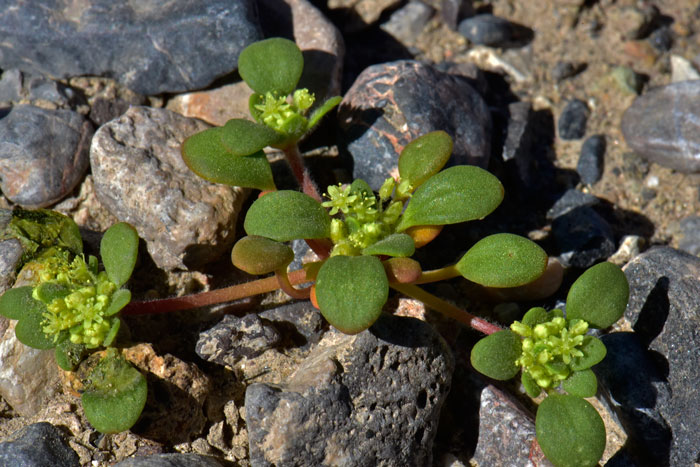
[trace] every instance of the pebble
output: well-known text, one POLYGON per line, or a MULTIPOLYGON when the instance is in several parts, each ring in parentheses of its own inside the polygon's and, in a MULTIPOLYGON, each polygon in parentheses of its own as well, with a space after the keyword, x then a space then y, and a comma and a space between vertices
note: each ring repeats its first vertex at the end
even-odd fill
POLYGON ((617 251, 611 226, 594 210, 587 206, 581 206, 555 218, 552 223, 552 232, 560 253, 560 262, 566 267, 587 268, 606 259, 617 251))
POLYGON ((575 76, 585 70, 587 66, 585 63, 577 63, 566 61, 558 61, 552 69, 550 73, 551 79, 557 82, 560 82, 575 76))
POLYGON ((224 467, 225 464, 213 457, 190 453, 168 453, 164 454, 158 454, 147 456, 129 458, 117 463, 112 467, 224 467))
POLYGON ((560 138, 566 140, 576 140, 581 138, 585 135, 587 120, 590 112, 585 102, 578 99, 574 99, 567 102, 558 120, 558 129, 560 138))
POLYGON ((467 17, 473 16, 475 12, 472 0, 442 0, 440 3, 440 12, 442 20, 452 32, 457 30, 457 26, 460 20, 467 17))
POLYGON ((608 261, 621 267, 640 254, 645 247, 646 241, 643 237, 636 235, 625 235, 621 240, 619 248, 612 256, 608 258, 608 261))
POLYGON ((641 91, 644 84, 644 78, 629 67, 623 66, 617 66, 611 71, 610 75, 617 86, 619 90, 623 91, 624 93, 638 95, 641 91))
POLYGON ((133 225, 144 240, 156 265, 164 269, 184 269, 197 267, 217 259, 228 251, 234 240, 236 219, 248 190, 211 183, 197 176, 183 163, 179 147, 186 137, 208 128, 207 123, 184 117, 168 110, 133 106, 122 116, 100 127, 94 137, 90 155, 94 184, 98 199, 114 216, 133 225))
POLYGON ((627 144, 638 154, 649 161, 683 172, 700 172, 700 81, 684 81, 656 88, 647 92, 636 99, 623 115, 621 123, 621 128, 627 144))
POLYGON ((93 129, 89 121, 76 112, 61 109, 51 110, 28 105, 17 105, 0 118, 0 187, 5 197, 25 208, 38 208, 50 206, 69 194, 83 178, 89 166, 88 152, 93 129))
POLYGON ((680 221, 681 238, 679 242, 679 249, 683 251, 696 256, 700 256, 700 216, 694 215, 696 216, 690 216, 685 218, 680 221))
MULTIPOLYGON (((0 241, 0 294, 4 293, 7 289, 11 288, 15 281, 17 268, 19 267, 24 250, 20 242, 15 238, 5 238, 0 241)), ((0 238, 4 238, 5 234, 5 230, 12 218, 12 211, 8 209, 0 209, 0 238)))
POLYGON ((665 26, 657 29, 649 36, 648 40, 651 45, 658 51, 663 53, 670 51, 673 46, 674 40, 674 34, 671 28, 667 26, 665 26))
POLYGON ((453 156, 451 160, 453 164, 468 164, 486 167, 490 156, 491 118, 488 106, 482 98, 470 85, 465 78, 440 72, 428 65, 415 61, 405 60, 370 66, 362 72, 345 95, 338 112, 338 120, 343 132, 342 138, 346 149, 354 160, 353 178, 362 178, 375 189, 379 188, 391 170, 395 170, 399 154, 405 145, 417 137, 434 130, 444 130, 454 138, 453 156))
POLYGON ((66 440, 61 429, 49 423, 41 422, 29 425, 11 434, 8 441, 0 443, 0 465, 10 467, 80 467, 79 457, 66 440))
POLYGON ((502 155, 502 159, 505 161, 522 159, 529 150, 532 143, 533 132, 530 127, 532 118, 532 107, 529 102, 521 101, 508 104, 508 121, 502 155))
POLYGON ((604 168, 604 159, 606 147, 605 135, 593 135, 585 140, 582 146, 580 155, 577 164, 576 170, 580 177, 582 183, 588 185, 592 185, 599 181, 602 177, 604 168))
POLYGON ((551 220, 563 215, 576 208, 586 206, 594 206, 599 203, 599 199, 593 195, 574 189, 569 189, 559 198, 557 200, 547 212, 546 215, 547 219, 551 220))
POLYGON ((134 91, 146 95, 192 90, 206 86, 217 78, 234 70, 238 55, 245 46, 262 38, 257 20, 256 2, 249 0, 231 2, 224 0, 192 3, 185 0, 176 0, 168 4, 168 9, 154 2, 136 7, 131 4, 106 0, 85 0, 78 9, 70 0, 58 0, 49 8, 32 2, 19 4, 14 8, 7 10, 0 20, 3 41, 0 45, 0 67, 4 69, 17 68, 29 72, 59 78, 84 75, 113 77, 134 91))
POLYGON ((678 55, 671 55, 670 59, 671 71, 671 82, 674 83, 682 81, 700 80, 700 74, 692 62, 678 55))
POLYGON ((415 43, 416 39, 433 15, 435 10, 421 1, 414 0, 408 2, 406 5, 396 11, 390 16, 389 20, 381 25, 381 29, 388 33, 403 44, 409 46, 415 43))
POLYGON ((40 76, 23 73, 18 69, 10 69, 3 72, 0 81, 0 102, 13 103, 23 102, 40 103, 45 107, 52 105, 58 108, 74 108, 78 105, 86 103, 85 99, 73 88, 65 84, 40 76))
POLYGON ((317 346, 289 379, 281 385, 253 384, 247 387, 245 402, 250 448, 251 465, 365 465, 368 460, 374 465, 397 465, 418 466, 431 465, 433 439, 435 435, 442 405, 449 390, 454 360, 447 345, 431 326, 417 319, 384 315, 371 329, 354 336, 332 332, 317 346))
POLYGON ((460 22, 458 26, 458 32, 475 44, 503 48, 523 46, 532 40, 534 33, 530 28, 507 20, 503 18, 488 14, 478 14, 478 15, 467 18, 460 22))

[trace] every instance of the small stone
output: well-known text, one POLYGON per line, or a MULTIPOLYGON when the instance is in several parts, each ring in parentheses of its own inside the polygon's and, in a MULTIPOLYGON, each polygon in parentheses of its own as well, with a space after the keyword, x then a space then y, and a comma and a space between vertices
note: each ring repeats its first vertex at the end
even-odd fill
POLYGON ((551 77, 553 81, 559 82, 575 76, 583 71, 586 67, 586 63, 577 63, 566 61, 558 61, 552 69, 551 72, 551 77))
POLYGON ((633 41, 628 41, 623 44, 623 52, 632 59, 632 63, 634 63, 638 66, 648 67, 652 67, 659 57, 659 53, 647 40, 637 40, 633 41))
POLYGON ((586 206, 594 206, 599 203, 599 199, 591 194, 585 193, 575 189, 569 189, 561 196, 547 212, 546 215, 547 219, 553 219, 563 215, 576 208, 586 206))
POLYGON ((611 71, 610 75, 617 86, 620 90, 628 94, 638 95, 641 91, 644 84, 644 78, 629 67, 623 66, 617 66, 611 71))
POLYGON ((605 151, 606 147, 605 135, 595 135, 586 139, 582 146, 576 170, 580 177, 582 183, 588 185, 592 185, 599 181, 603 175, 605 151))
POLYGON ((531 122, 532 108, 529 102, 513 102, 508 105, 508 114, 509 118, 507 123, 506 136, 503 149, 502 158, 505 161, 519 158, 530 149, 532 134, 530 127, 531 122))
POLYGON ((658 51, 663 53, 670 51, 673 46, 674 40, 674 35, 672 29, 669 27, 665 26, 656 30, 649 36, 648 40, 651 45, 658 51))
POLYGON ((620 242, 620 246, 616 252, 607 260, 621 267, 637 256, 642 252, 646 242, 644 238, 637 235, 625 235, 620 242))
POLYGON ((552 223, 552 231, 560 253, 560 262, 567 267, 587 268, 606 259, 616 251, 613 233, 609 224, 595 211, 591 207, 583 206, 574 209, 554 219, 552 223))
POLYGON ((19 105, 12 108, 9 113, 0 119, 0 187, 7 198, 25 208, 34 208, 47 207, 69 194, 82 179, 89 166, 88 152, 93 130, 92 125, 83 117, 77 113, 69 110, 50 110, 28 105, 19 105))
POLYGON ((622 116, 621 128, 627 144, 638 154, 649 161, 684 172, 700 172, 700 80, 679 82, 656 88, 637 98, 622 116))
POLYGON ((191 453, 169 453, 165 454, 157 454, 149 456, 129 458, 117 463, 112 467, 224 467, 224 464, 214 457, 191 453))
POLYGON ((463 18, 469 17, 474 15, 475 11, 471 0, 441 0, 440 5, 440 13, 443 21, 451 31, 456 31, 459 21, 463 18))
POLYGON ((700 80, 700 74, 691 61, 677 55, 671 55, 670 59, 671 69, 671 82, 674 83, 682 81, 700 80))
POLYGON ((577 99, 573 99, 568 102, 564 108, 558 120, 558 129, 560 138, 566 140, 573 140, 582 138, 585 134, 587 121, 589 114, 589 109, 584 101, 577 99))
POLYGON ((493 47, 514 47, 521 46, 532 40, 534 34, 530 28, 516 23, 511 22, 503 18, 487 14, 480 14, 461 21, 458 27, 458 32, 475 44, 493 47))
POLYGON ((416 39, 433 15, 435 10, 421 1, 413 0, 392 14, 389 20, 381 25, 381 29, 388 33, 404 45, 411 45, 415 43, 416 39))
POLYGON ((696 256, 700 256, 700 216, 690 216, 680 220, 681 238, 679 245, 679 249, 683 251, 696 256))
POLYGON ((394 8, 401 4, 401 0, 328 0, 327 7, 332 10, 337 9, 344 9, 346 17, 343 23, 343 30, 347 33, 360 31, 375 23, 381 16, 384 11, 394 8))
POLYGON ((313 307, 309 301, 296 301, 291 303, 262 311, 257 315, 262 319, 269 321, 279 333, 282 337, 282 342, 287 342, 286 347, 307 348, 318 343, 326 329, 326 324, 319 311, 313 307))
POLYGON ((23 89, 22 84, 23 77, 21 71, 17 69, 10 69, 3 72, 0 78, 0 102, 15 102, 21 99, 23 89))
POLYGON ((69 446, 61 430, 47 422, 39 422, 28 426, 10 435, 10 440, 0 443, 0 465, 10 467, 80 467, 79 458, 75 451, 69 446))

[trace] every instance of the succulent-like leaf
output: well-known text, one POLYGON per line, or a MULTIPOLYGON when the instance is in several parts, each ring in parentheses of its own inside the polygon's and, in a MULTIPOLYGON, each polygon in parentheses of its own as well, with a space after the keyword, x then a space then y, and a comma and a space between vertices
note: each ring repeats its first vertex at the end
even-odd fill
POLYGON ((437 226, 413 226, 403 231, 414 239, 415 248, 420 248, 426 245, 435 239, 439 235, 443 228, 442 224, 437 226))
POLYGON ((629 286, 625 275, 620 268, 610 262, 604 262, 588 268, 574 283, 569 290, 566 302, 567 319, 577 318, 586 320, 591 326, 602 329, 610 326, 622 316, 627 306, 629 295, 629 286))
POLYGON ((59 367, 66 371, 73 371, 84 357, 86 353, 86 346, 82 344, 76 344, 71 342, 69 337, 70 333, 67 331, 63 331, 56 345, 54 352, 55 359, 59 367))
POLYGON ((568 394, 579 397, 594 397, 597 391, 597 380, 595 375, 592 370, 588 369, 580 371, 574 371, 567 379, 562 382, 562 387, 568 394))
POLYGON ((469 249, 456 265, 457 269, 463 277, 473 282, 490 287, 516 287, 533 281, 543 274, 547 266, 548 256, 542 248, 527 238, 507 233, 501 233, 488 236, 479 241, 469 249))
POLYGON ((330 226, 331 220, 325 208, 318 202, 309 196, 300 192, 288 190, 270 192, 259 198, 252 204, 247 213, 244 224, 244 229, 248 235, 256 235, 266 237, 281 242, 297 239, 305 239, 326 238, 330 237, 330 226))
POLYGON ((241 53, 238 60, 238 71, 242 78, 256 93, 263 94, 270 92, 280 96, 289 94, 295 89, 303 70, 304 62, 302 53, 295 43, 287 39, 281 38, 272 38, 254 43, 245 48, 241 53))
POLYGON ((596 466, 604 451, 606 439, 605 427, 601 418, 593 406, 582 398, 570 395, 563 395, 552 393, 539 406, 536 417, 536 433, 538 442, 547 458, 557 467, 580 466, 596 466))
POLYGON ((321 105, 314 110, 309 117, 308 124, 308 128, 311 129, 317 125, 324 116, 339 104, 342 100, 342 96, 334 96, 327 100, 321 105))
POLYGON ((88 378, 90 383, 81 397, 86 417, 95 429, 103 433, 115 433, 125 431, 132 427, 139 417, 145 405, 147 394, 147 382, 142 374, 122 357, 114 354, 108 354, 93 370, 88 378))
POLYGON ((442 225, 458 223, 476 219, 481 219, 493 211, 502 201, 504 194, 503 187, 498 179, 487 171, 475 166, 453 166, 431 177, 426 181, 415 191, 408 204, 397 227, 397 231, 402 231, 414 225, 442 225))
POLYGON ((415 251, 415 247, 413 239, 408 235, 400 233, 390 235, 362 250, 362 255, 385 255, 395 257, 411 257, 415 251))
POLYGON ((44 333, 42 329, 42 322, 44 321, 43 314, 46 310, 46 306, 40 301, 34 300, 37 306, 25 308, 22 316, 19 320, 15 328, 15 334, 17 339, 24 344, 35 349, 49 349, 55 347, 55 342, 44 333))
POLYGON ((131 298, 131 292, 127 289, 119 289, 113 293, 109 305, 105 311, 103 316, 110 316, 114 315, 120 311, 130 302, 131 298))
POLYGON ((26 310, 33 310, 40 313, 44 310, 44 306, 32 297, 33 287, 29 286, 8 289, 0 298, 0 314, 8 319, 19 320, 24 316, 26 310))
POLYGON ((535 398, 539 396, 542 390, 542 389, 530 375, 526 370, 521 373, 521 382, 526 392, 530 397, 535 398))
POLYGON ((502 330, 483 338, 476 343, 472 349, 471 354, 471 364, 476 370, 493 379, 500 380, 507 380, 514 377, 518 372, 520 368, 515 364, 516 359, 520 357, 522 350, 521 338, 516 334, 509 330, 502 330))
POLYGON ((244 119, 231 119, 218 131, 221 141, 230 154, 234 156, 248 156, 257 153, 265 147, 273 144, 277 141, 281 139, 280 135, 270 127, 244 119))
POLYGON ((571 369, 575 371, 581 371, 587 369, 600 362, 605 358, 607 351, 606 347, 601 340, 593 336, 585 336, 582 344, 578 349, 582 351, 584 355, 581 357, 575 357, 570 364, 571 369))
POLYGON ((548 313, 544 308, 540 307, 533 307, 525 313, 521 321, 523 325, 524 324, 532 328, 538 324, 546 322, 550 320, 550 317, 548 313))
POLYGON ((221 140, 222 127, 216 127, 195 134, 186 139, 181 146, 181 151, 184 163, 195 173, 208 181, 234 186, 238 186, 266 190, 274 190, 275 186, 270 166, 262 150, 246 156, 235 156, 228 151, 221 140))
POLYGON ((400 155, 398 163, 399 174, 402 180, 408 180, 411 186, 415 189, 441 170, 447 162, 452 152, 453 146, 453 140, 445 131, 434 131, 421 136, 415 139, 405 146, 400 155))
POLYGON ((407 283, 412 283, 419 279, 422 273, 422 269, 419 262, 407 257, 400 258, 391 258, 383 262, 384 267, 388 278, 390 282, 407 283))
POLYGON ((137 260, 139 239, 138 234, 135 228, 126 222, 120 222, 111 226, 104 234, 100 244, 100 253, 107 275, 111 281, 120 287, 128 281, 134 269, 137 260))
POLYGON ((294 251, 287 245, 268 238, 253 235, 241 238, 233 247, 231 255, 233 265, 247 273, 257 275, 266 274, 287 266, 294 258, 294 251))
POLYGON ((35 297, 46 304, 50 304, 54 299, 63 298, 72 292, 68 287, 61 284, 48 282, 42 282, 34 290, 35 297))
POLYGON ((105 337, 103 342, 103 346, 107 347, 111 346, 117 336, 121 326, 121 319, 117 318, 113 318, 112 323, 108 332, 105 337))
POLYGON ((383 267, 379 259, 373 256, 359 256, 355 257, 335 256, 328 259, 319 270, 316 281, 316 299, 322 314, 330 324, 342 332, 349 334, 356 334, 368 328, 377 320, 388 297, 388 281, 383 267))

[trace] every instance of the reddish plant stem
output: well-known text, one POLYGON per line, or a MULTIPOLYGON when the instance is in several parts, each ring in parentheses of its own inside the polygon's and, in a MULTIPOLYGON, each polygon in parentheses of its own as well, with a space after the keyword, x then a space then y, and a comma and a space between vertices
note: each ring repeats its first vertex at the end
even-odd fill
POLYGON ((323 200, 315 184, 312 180, 308 171, 304 165, 297 144, 291 144, 291 145, 283 149, 287 161, 291 168, 293 174, 301 187, 303 192, 320 202, 323 200))
POLYGON ((296 299, 309 299, 310 293, 310 288, 300 289, 296 289, 290 282, 288 274, 285 266, 285 270, 277 271, 275 273, 276 279, 277 277, 279 287, 288 295, 296 299))

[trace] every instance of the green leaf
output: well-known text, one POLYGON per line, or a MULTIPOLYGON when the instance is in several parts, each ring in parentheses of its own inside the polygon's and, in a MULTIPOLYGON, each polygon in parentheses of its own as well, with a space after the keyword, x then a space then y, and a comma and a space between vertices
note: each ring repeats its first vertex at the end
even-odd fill
POLYGON ((96 366, 88 377, 89 383, 81 398, 86 417, 95 429, 103 433, 117 433, 130 429, 138 419, 145 405, 147 394, 147 382, 142 374, 122 357, 111 352, 96 366))
POLYGON ((385 255, 395 257, 411 257, 415 251, 415 245, 413 239, 408 235, 400 233, 390 235, 362 250, 362 255, 385 255))
POLYGON ((248 235, 256 235, 266 237, 281 242, 297 239, 305 239, 326 238, 330 237, 330 226, 331 220, 325 208, 317 201, 305 194, 289 190, 282 190, 269 193, 257 199, 248 210, 244 223, 244 229, 248 235))
POLYGON ((522 350, 521 338, 516 334, 509 330, 502 330, 483 338, 476 343, 472 349, 471 354, 471 363, 474 368, 481 373, 493 379, 500 380, 507 380, 514 377, 518 372, 520 368, 515 364, 516 359, 520 357, 522 350))
POLYGON ((83 246, 82 237, 80 233, 78 225, 74 222, 72 218, 66 216, 62 221, 60 225, 59 239, 58 244, 60 246, 64 246, 77 255, 81 254, 83 250, 83 246))
POLYGON ((595 375, 592 370, 588 369, 585 370, 573 372, 569 377, 562 382, 562 388, 568 393, 573 396, 582 397, 582 398, 595 396, 597 389, 597 380, 595 375))
POLYGON ((445 131, 435 131, 426 134, 410 142, 403 150, 400 155, 398 163, 398 167, 401 180, 408 180, 411 186, 415 189, 441 170, 447 162, 452 152, 453 146, 453 140, 445 131))
POLYGON ((367 182, 361 179, 355 179, 350 186, 349 192, 352 194, 362 195, 362 194, 374 196, 373 190, 367 182))
POLYGON ((33 291, 33 286, 25 286, 21 287, 8 289, 0 298, 0 315, 4 316, 9 319, 18 320, 24 316, 26 310, 42 313, 45 308, 43 304, 34 299, 32 295, 33 291))
POLYGON ((118 313, 122 309, 130 302, 131 298, 131 292, 127 289, 119 289, 113 293, 109 305, 105 311, 103 316, 112 316, 118 313))
POLYGON ((397 227, 397 231, 402 231, 414 225, 442 225, 458 223, 476 219, 481 219, 493 211, 502 201, 504 194, 503 186, 497 178, 483 169, 473 166, 453 166, 431 177, 416 190, 411 198, 397 227))
POLYGON ((234 245, 231 255, 233 265, 247 273, 257 275, 266 274, 287 266, 294 258, 294 252, 288 245, 260 236, 247 236, 242 238, 234 245))
POLYGON ((103 235, 100 245, 100 253, 102 261, 109 279, 119 287, 126 283, 130 277, 137 261, 139 237, 135 228, 126 222, 121 222, 111 226, 103 235))
POLYGON ((543 274, 547 265, 548 257, 545 251, 535 243, 524 237, 507 233, 501 233, 488 236, 478 242, 469 249, 456 265, 457 269, 463 277, 473 282, 490 287, 514 287, 523 285, 535 280, 543 274))
POLYGON ((544 323, 550 321, 550 317, 545 309, 541 307, 533 307, 525 313, 521 321, 521 323, 526 325, 532 328, 538 324, 544 323))
POLYGON ((566 302, 566 309, 567 319, 573 319, 577 318, 586 320, 592 327, 601 328, 607 328, 620 319, 626 309, 629 296, 629 286, 626 277, 620 268, 609 262, 603 262, 588 269, 574 282, 569 291, 566 302))
POLYGON ((563 395, 552 393, 539 406, 536 417, 536 433, 538 442, 548 460, 558 467, 581 466, 596 466, 601 457, 605 448, 606 437, 605 428, 602 420, 593 406, 582 398, 570 395, 563 395))
POLYGON ((181 146, 181 151, 184 162, 194 173, 211 182, 229 185, 253 188, 263 190, 274 190, 275 186, 270 166, 263 151, 259 151, 253 154, 245 156, 235 156, 226 148, 221 140, 222 127, 215 127, 195 134, 186 139, 181 146))
POLYGON ((55 342, 44 333, 42 329, 42 322, 44 321, 43 314, 46 310, 46 306, 40 301, 34 300, 37 306, 25 308, 22 316, 19 320, 15 328, 15 334, 17 339, 24 344, 35 349, 49 349, 55 347, 55 342))
POLYGON ((72 343, 69 338, 70 334, 68 331, 63 331, 55 347, 54 354, 56 361, 59 367, 66 371, 73 371, 82 360, 84 358, 87 349, 85 345, 72 343))
POLYGON ((321 105, 314 110, 309 117, 308 124, 308 129, 311 129, 317 125, 324 116, 339 104, 342 100, 342 96, 335 96, 325 101, 322 105, 321 105))
POLYGON ((521 381, 524 388, 527 393, 530 397, 535 398, 539 396, 542 390, 542 389, 530 375, 526 370, 521 373, 521 381))
POLYGON ((117 318, 112 318, 112 323, 108 332, 105 337, 103 342, 103 346, 107 347, 111 346, 113 342, 117 336, 121 326, 121 319, 117 318))
POLYGON ((316 298, 322 314, 330 324, 342 332, 348 334, 356 334, 368 328, 377 320, 388 297, 388 281, 383 267, 379 259, 373 256, 359 256, 355 257, 335 256, 328 259, 319 270, 316 281, 316 298))
POLYGON ((58 283, 45 282, 38 285, 33 292, 33 297, 35 293, 36 298, 46 304, 50 304, 55 299, 63 298, 70 294, 71 292, 70 288, 58 283))
POLYGON ((221 127, 218 133, 224 146, 232 156, 248 156, 257 153, 265 147, 273 144, 282 138, 280 135, 270 127, 244 119, 232 119, 227 121, 225 125, 221 127))
POLYGON ((271 92, 279 96, 290 94, 295 88, 301 76, 304 63, 302 53, 295 43, 283 38, 272 38, 253 43, 244 49, 241 53, 238 60, 238 71, 242 78, 256 93, 263 94, 271 92))
POLYGON ((607 351, 606 347, 601 340, 593 336, 585 336, 582 345, 578 349, 582 351, 584 355, 581 357, 575 357, 570 364, 571 369, 575 371, 579 371, 587 369, 600 362, 605 358, 607 351))

